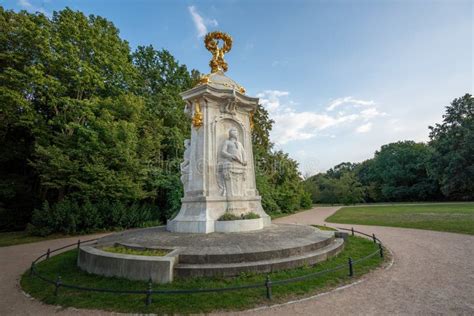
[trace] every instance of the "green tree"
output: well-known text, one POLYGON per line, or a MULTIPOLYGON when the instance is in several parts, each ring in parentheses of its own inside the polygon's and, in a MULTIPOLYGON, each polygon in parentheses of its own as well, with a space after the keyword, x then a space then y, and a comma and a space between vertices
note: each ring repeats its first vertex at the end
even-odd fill
POLYGON ((262 204, 265 210, 270 213, 275 213, 282 212, 289 213, 301 208, 307 208, 311 206, 311 194, 305 190, 297 162, 281 151, 274 151, 269 135, 272 127, 273 122, 269 117, 268 112, 259 104, 254 115, 254 128, 252 132, 253 152, 255 157, 257 188, 262 197, 262 204))
MULTIPOLYGON (((184 114, 184 104, 179 93, 194 86, 200 76, 197 71, 190 71, 165 50, 156 50, 151 46, 141 46, 132 54, 128 43, 120 38, 118 29, 104 18, 67 9, 54 13, 50 19, 40 13, 6 11, 0 6, 0 69, 0 229, 22 228, 30 219, 34 208, 33 230, 41 235, 54 231, 73 232, 102 227, 128 227, 159 217, 163 222, 179 209, 182 192, 179 176, 179 167, 184 150, 183 141, 190 136, 190 120, 184 114), (159 206, 149 210, 145 204, 159 206)), ((310 205, 309 195, 304 191, 296 162, 281 152, 274 152, 269 138, 272 122, 264 108, 260 107, 255 114, 255 126, 253 134, 255 156, 258 165, 257 184, 267 211, 290 211, 310 205)))
POLYGON ((312 199, 314 203, 341 204, 354 204, 363 201, 363 193, 364 193, 362 185, 358 180, 356 175, 353 171, 356 165, 348 163, 342 163, 325 173, 320 173, 305 180, 305 184, 306 190, 312 191, 312 199))
POLYGON ((374 169, 375 167, 375 159, 368 159, 357 165, 354 170, 357 176, 358 181, 361 183, 363 192, 363 200, 366 202, 374 202, 383 201, 381 189, 381 184, 378 180, 377 176, 374 169))
POLYGON ((442 123, 430 128, 430 145, 433 151, 429 164, 429 168, 430 174, 439 182, 441 190, 448 199, 474 200, 474 98, 469 94, 465 94, 463 97, 457 98, 452 101, 451 105, 447 107, 442 123))
POLYGON ((152 203, 157 203, 160 208, 164 210, 161 220, 166 220, 180 209, 180 200, 183 195, 179 167, 184 151, 184 140, 190 137, 190 120, 184 113, 184 103, 179 94, 195 85, 200 73, 194 70, 189 72, 185 65, 180 65, 167 50, 157 51, 151 46, 139 46, 133 54, 133 62, 139 74, 138 79, 138 93, 144 97, 146 114, 148 126, 155 128, 161 139, 159 148, 155 148, 155 159, 151 165, 152 171, 146 178, 146 187, 156 192, 152 203))
POLYGON ((431 156, 431 151, 428 145, 411 141, 402 141, 381 146, 380 150, 375 153, 373 165, 374 179, 379 183, 384 201, 414 201, 435 199, 439 193, 436 181, 429 176, 427 170, 427 163, 431 156))

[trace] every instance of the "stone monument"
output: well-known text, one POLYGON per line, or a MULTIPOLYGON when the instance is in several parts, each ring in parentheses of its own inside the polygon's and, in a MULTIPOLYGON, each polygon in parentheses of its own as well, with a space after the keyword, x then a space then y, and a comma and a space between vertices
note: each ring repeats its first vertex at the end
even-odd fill
POLYGON ((119 232, 101 238, 94 245, 80 245, 77 264, 83 270, 94 274, 163 283, 171 282, 176 278, 207 277, 231 277, 247 273, 266 273, 316 264, 338 254, 344 247, 344 240, 335 236, 334 232, 323 231, 311 226, 284 224, 271 224, 270 218, 262 209, 260 197, 256 188, 254 162, 251 139, 252 117, 259 99, 246 96, 243 88, 225 75, 227 65, 224 60, 224 54, 230 50, 232 42, 229 35, 219 32, 212 32, 205 37, 206 47, 212 52, 211 73, 202 77, 200 84, 181 94, 186 103, 185 111, 192 119, 191 138, 184 141, 184 159, 180 166, 184 195, 181 209, 178 215, 164 226, 153 227, 119 232), (133 255, 106 251, 111 247, 123 247, 137 251, 160 250, 166 252, 164 256, 133 255), (223 221, 218 218, 227 213, 240 216, 252 212, 257 215, 250 219, 223 221), (219 47, 217 41, 224 41, 223 46, 219 47))
POLYGON ((256 188, 254 159, 252 150, 251 133, 253 126, 252 117, 260 100, 245 95, 245 89, 224 74, 228 68, 223 55, 231 50, 232 38, 223 32, 211 32, 205 38, 205 46, 214 55, 210 61, 211 73, 203 76, 197 86, 180 94, 186 103, 185 113, 192 118, 191 139, 185 141, 184 161, 181 165, 182 179, 184 190, 181 209, 176 217, 167 223, 167 229, 172 232, 195 233, 210 233, 216 231, 216 221, 227 212, 240 217, 251 212, 258 214, 260 218, 256 226, 254 220, 251 227, 246 227, 245 221, 227 228, 226 232, 237 232, 264 228, 271 223, 270 217, 265 213, 261 205, 261 199, 256 188), (220 47, 218 41, 224 44, 220 47))

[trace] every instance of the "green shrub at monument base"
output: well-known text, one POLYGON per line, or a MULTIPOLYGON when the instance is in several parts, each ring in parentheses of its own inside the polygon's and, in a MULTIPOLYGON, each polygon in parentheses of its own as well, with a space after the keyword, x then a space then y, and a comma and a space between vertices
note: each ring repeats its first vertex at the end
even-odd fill
POLYGON ((232 213, 228 213, 228 212, 219 217, 218 220, 219 221, 224 221, 243 220, 256 219, 261 218, 260 215, 257 214, 253 212, 246 213, 239 216, 232 213))

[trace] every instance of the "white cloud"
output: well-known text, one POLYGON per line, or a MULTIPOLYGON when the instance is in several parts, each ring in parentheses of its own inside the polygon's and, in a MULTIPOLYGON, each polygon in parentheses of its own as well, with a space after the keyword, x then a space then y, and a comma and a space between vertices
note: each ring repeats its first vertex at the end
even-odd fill
POLYGON ((382 116, 386 116, 387 114, 384 112, 379 112, 376 107, 370 107, 372 108, 365 109, 360 112, 361 117, 366 121, 376 117, 382 116))
POLYGON ((198 33, 198 37, 202 37, 207 34, 208 31, 207 26, 214 27, 218 26, 218 23, 216 19, 204 19, 197 11, 196 7, 194 6, 189 6, 188 9, 189 13, 190 13, 195 26, 198 33))
POLYGON ((34 12, 38 12, 42 13, 47 16, 51 16, 50 15, 45 9, 41 7, 37 7, 27 0, 20 0, 17 2, 19 6, 28 11, 34 12))
MULTIPOLYGON (((266 90, 256 95, 260 98, 260 104, 268 110, 270 117, 275 122, 271 133, 272 140, 278 145, 282 145, 291 141, 300 140, 306 140, 318 136, 334 138, 337 136, 332 132, 324 132, 327 130, 352 124, 355 122, 367 122, 355 129, 360 133, 368 132, 372 127, 371 120, 387 114, 378 111, 373 101, 356 100, 360 106, 372 106, 369 108, 359 109, 355 106, 344 111, 339 111, 336 113, 309 111, 298 112, 295 108, 295 103, 287 98, 291 95, 288 91, 272 90, 266 90)), ((336 99, 337 100, 345 100, 351 98, 352 102, 356 99, 349 97, 336 99)), ((327 107, 334 106, 334 100, 327 107)))
POLYGON ((358 133, 365 133, 369 132, 372 128, 372 124, 373 123, 369 122, 368 123, 358 126, 355 131, 358 133))
POLYGON ((287 96, 289 95, 289 92, 285 91, 273 90, 266 90, 262 92, 257 94, 257 97, 260 98, 260 104, 264 106, 269 112, 274 112, 278 110, 280 110, 280 97, 287 96))
POLYGON ((375 105, 375 102, 371 100, 368 101, 364 100, 356 99, 350 96, 347 96, 349 97, 338 98, 331 101, 328 105, 326 109, 328 111, 332 111, 338 107, 343 106, 350 106, 356 108, 358 108, 364 106, 368 106, 375 105))
POLYGON ((19 0, 18 3, 18 5, 25 9, 32 9, 33 7, 33 6, 29 1, 25 0, 19 0))

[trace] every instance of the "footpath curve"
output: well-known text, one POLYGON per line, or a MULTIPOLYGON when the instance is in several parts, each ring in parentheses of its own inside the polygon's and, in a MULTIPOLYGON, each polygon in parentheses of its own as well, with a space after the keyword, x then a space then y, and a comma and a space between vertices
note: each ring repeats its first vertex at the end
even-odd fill
POLYGON ((474 315, 474 236, 469 235, 423 230, 388 227, 326 223, 325 219, 337 211, 340 207, 317 207, 310 210, 275 220, 278 223, 315 224, 351 228, 370 233, 375 233, 392 252, 394 259, 393 266, 389 269, 380 269, 370 274, 364 281, 347 288, 310 299, 260 310, 232 313, 236 315, 344 315, 474 315))
MULTIPOLYGON (((353 315, 376 315, 387 314, 410 315, 474 315, 474 236, 421 230, 374 226, 352 225, 356 229, 370 233, 375 233, 392 252, 394 257, 394 264, 389 270, 380 269, 372 273, 361 282, 349 287, 320 296, 293 303, 263 309, 229 313, 226 315, 335 315, 349 313, 353 315)), ((64 309, 42 303, 24 295, 19 285, 19 277, 29 266, 32 260, 41 254, 48 248, 55 248, 78 240, 74 237, 0 248, 0 315, 100 315, 113 314, 101 311, 68 308, 64 309)), ((338 210, 338 207, 317 207, 310 210, 275 220, 276 223, 325 224, 324 220, 338 210)), ((329 226, 352 227, 348 225, 327 223, 329 226)), ((82 240, 101 236, 81 236, 82 240)))

